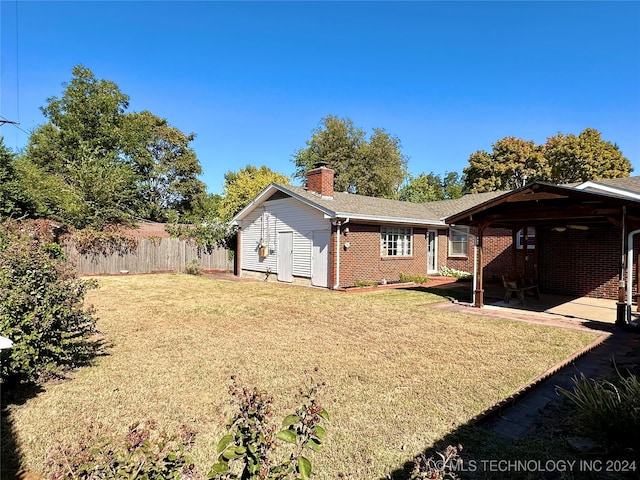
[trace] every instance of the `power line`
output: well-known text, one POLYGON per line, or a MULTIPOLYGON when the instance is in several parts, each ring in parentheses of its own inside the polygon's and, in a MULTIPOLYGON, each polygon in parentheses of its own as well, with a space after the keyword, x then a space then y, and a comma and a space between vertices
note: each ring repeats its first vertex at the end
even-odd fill
POLYGON ((19 130, 27 135, 30 135, 29 132, 18 126, 21 123, 18 121, 9 120, 2 116, 0 116, 0 126, 2 126, 6 124, 12 125, 19 130))

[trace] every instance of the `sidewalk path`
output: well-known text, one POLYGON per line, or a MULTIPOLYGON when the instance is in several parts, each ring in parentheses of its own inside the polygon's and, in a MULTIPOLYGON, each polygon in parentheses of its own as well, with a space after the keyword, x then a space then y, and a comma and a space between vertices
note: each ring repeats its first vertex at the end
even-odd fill
POLYGON ((570 316, 552 315, 508 308, 488 307, 476 309, 466 304, 454 303, 442 303, 433 306, 438 309, 462 312, 475 315, 496 317, 531 323, 588 331, 600 335, 593 343, 573 356, 548 371, 529 385, 502 402, 473 419, 474 423, 499 434, 509 440, 515 440, 534 431, 539 421, 541 411, 552 402, 561 399, 555 391, 558 386, 569 389, 573 386, 572 379, 582 373, 591 378, 601 378, 614 374, 613 359, 620 365, 632 350, 640 348, 640 332, 623 327, 617 327, 612 323, 594 321, 570 316))

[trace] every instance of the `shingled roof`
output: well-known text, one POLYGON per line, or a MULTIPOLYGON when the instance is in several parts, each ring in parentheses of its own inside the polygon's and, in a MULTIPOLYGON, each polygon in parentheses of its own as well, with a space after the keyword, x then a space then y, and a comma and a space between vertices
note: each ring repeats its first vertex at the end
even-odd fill
MULTIPOLYGON (((295 198, 310 206, 319 210, 331 218, 350 218, 356 220, 429 225, 446 225, 445 219, 473 208, 509 192, 503 191, 469 194, 457 199, 445 200, 422 203, 415 203, 360 195, 343 192, 334 192, 333 197, 329 198, 302 187, 272 183, 235 217, 232 221, 240 220, 261 202, 268 200, 276 195, 283 195, 295 198)), ((562 186, 566 187, 588 190, 599 190, 614 196, 640 196, 640 176, 632 177, 600 180, 562 186)))
POLYGON ((444 218, 452 214, 465 210, 497 196, 505 192, 494 192, 479 194, 466 195, 458 199, 421 203, 417 203, 366 196, 341 192, 335 192, 332 198, 324 197, 303 187, 279 184, 274 183, 270 185, 248 206, 236 215, 232 221, 240 220, 261 202, 283 194, 297 199, 308 205, 321 211, 331 218, 343 218, 348 217, 354 220, 391 222, 412 224, 431 225, 444 225, 444 218))

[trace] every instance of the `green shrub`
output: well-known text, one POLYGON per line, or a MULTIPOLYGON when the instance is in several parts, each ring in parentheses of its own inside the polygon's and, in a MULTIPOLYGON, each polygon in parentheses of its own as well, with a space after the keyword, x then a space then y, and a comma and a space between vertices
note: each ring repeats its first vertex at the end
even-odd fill
POLYGON ((379 284, 375 281, 371 280, 356 280, 355 285, 357 287, 377 287, 378 285, 379 284))
POLYGON ((201 275, 202 271, 202 267, 196 259, 191 259, 185 266, 185 273, 188 274, 193 275, 197 275, 195 276, 201 275))
POLYGON ((13 341, 13 348, 2 351, 1 361, 2 377, 5 381, 31 380, 60 373, 64 368, 73 367, 84 361, 91 352, 90 336, 96 332, 95 321, 91 310, 84 310, 83 303, 86 291, 97 286, 96 282, 86 282, 77 278, 73 266, 65 260, 59 245, 42 242, 41 238, 28 233, 29 227, 15 222, 8 221, 0 225, 0 334, 13 341))
POLYGON ((624 377, 619 371, 614 380, 590 380, 583 374, 578 378, 573 379, 573 390, 568 390, 558 387, 558 391, 570 400, 577 407, 577 416, 583 428, 589 433, 607 442, 610 446, 621 445, 631 445, 636 441, 637 433, 640 429, 640 382, 637 376, 633 374, 624 377))
MULTIPOLYGON (((320 451, 326 433, 320 422, 328 419, 328 414, 317 402, 318 389, 324 384, 314 384, 305 392, 301 391, 302 397, 300 406, 290 415, 285 418, 280 428, 273 422, 272 397, 256 388, 240 387, 232 376, 230 391, 237 410, 228 424, 229 433, 220 439, 217 448, 217 458, 206 478, 214 480, 307 480, 313 477, 311 462, 306 456, 306 450, 320 451), (285 446, 291 447, 288 456, 285 446)), ((46 466, 51 479, 156 479, 193 480, 203 478, 189 458, 189 452, 195 441, 196 433, 183 425, 181 435, 170 435, 158 430, 155 422, 149 421, 144 424, 135 424, 131 426, 124 440, 118 443, 105 440, 97 434, 93 425, 76 447, 58 445, 48 452, 46 466)))
POLYGON ((187 455, 195 439, 195 433, 183 426, 181 436, 169 436, 166 432, 158 430, 155 421, 149 421, 145 423, 131 425, 122 444, 118 444, 102 439, 91 438, 93 426, 85 439, 81 440, 76 449, 58 445, 47 453, 47 466, 52 480, 69 479, 99 480, 106 479, 171 479, 175 480, 196 478, 193 465, 187 455))
POLYGON ((422 285, 427 284, 429 281, 429 277, 426 275, 414 275, 406 274, 402 272, 401 271, 399 277, 401 282, 411 282, 422 285))
POLYGON ((218 459, 209 473, 209 479, 222 480, 247 480, 310 479, 313 475, 311 462, 305 455, 305 450, 320 451, 326 434, 321 422, 328 419, 328 413, 317 403, 317 394, 320 384, 312 385, 307 392, 303 392, 302 403, 294 412, 283 420, 281 429, 272 422, 272 397, 265 392, 245 387, 239 387, 232 376, 233 383, 230 390, 238 410, 228 424, 229 433, 220 440, 217 447, 218 459), (277 440, 292 448, 290 454, 285 457, 279 457, 278 453, 282 451, 277 440))

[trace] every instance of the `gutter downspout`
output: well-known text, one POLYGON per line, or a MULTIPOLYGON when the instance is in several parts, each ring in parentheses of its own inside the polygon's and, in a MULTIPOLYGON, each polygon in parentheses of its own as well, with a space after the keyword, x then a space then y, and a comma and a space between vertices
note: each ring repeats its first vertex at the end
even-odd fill
POLYGON ((631 320, 632 296, 631 285, 632 287, 633 253, 634 247, 633 242, 633 238, 636 234, 640 233, 640 229, 632 231, 628 233, 627 253, 627 265, 626 302, 626 316, 627 324, 633 327, 639 327, 638 323, 631 320))
POLYGON ((336 256, 335 254, 336 262, 336 273, 335 284, 332 289, 338 289, 340 285, 340 241, 341 231, 340 227, 344 224, 348 223, 350 219, 348 217, 341 221, 341 220, 337 218, 332 222, 335 227, 336 225, 336 256))

